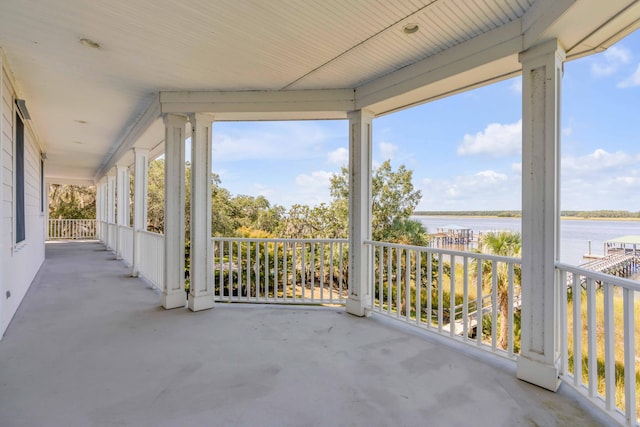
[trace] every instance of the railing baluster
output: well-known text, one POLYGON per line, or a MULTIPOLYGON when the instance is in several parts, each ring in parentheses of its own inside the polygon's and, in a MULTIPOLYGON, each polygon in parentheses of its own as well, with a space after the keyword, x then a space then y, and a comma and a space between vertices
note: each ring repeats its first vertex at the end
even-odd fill
POLYGON ((343 279, 344 281, 343 272, 343 254, 344 242, 340 242, 339 251, 339 296, 342 301, 343 297, 343 279))
POLYGON ((314 301, 315 291, 315 248, 316 246, 314 242, 310 242, 309 244, 310 250, 310 276, 311 274, 310 281, 310 299, 314 301))
POLYGON ((468 338, 468 307, 469 303, 468 274, 468 258, 466 255, 463 259, 463 308, 462 316, 463 326, 463 339, 465 342, 468 338))
POLYGON ((573 372, 574 378, 574 385, 577 386, 582 385, 583 381, 582 354, 582 324, 581 301, 582 297, 581 292, 580 278, 576 273, 572 273, 572 291, 573 313, 573 354, 574 368, 573 372))
POLYGON ((297 242, 293 242, 292 245, 292 297, 293 301, 296 301, 297 273, 297 246, 298 246, 297 242))
POLYGON ((484 303, 483 292, 483 260, 479 258, 476 258, 477 262, 476 285, 476 337, 477 345, 480 346, 482 345, 483 326, 484 303))
POLYGON ((614 320, 613 285, 607 283, 603 284, 604 298, 604 344, 605 384, 605 403, 606 409, 610 411, 615 408, 615 395, 616 391, 615 382, 615 360, 614 345, 615 329, 614 320))
POLYGON ((508 334, 507 341, 507 350, 509 357, 513 357, 514 351, 514 267, 513 263, 508 263, 508 282, 507 297, 509 305, 507 309, 507 319, 501 319, 502 322, 507 322, 507 330, 508 334))
POLYGON ((587 340, 588 350, 588 389, 590 397, 595 397, 597 394, 597 383, 598 379, 597 370, 597 347, 596 302, 595 287, 592 278, 587 278, 587 332, 588 336, 587 340))
POLYGON ((492 320, 491 331, 492 335, 491 340, 492 350, 495 351, 497 347, 497 303, 498 281, 498 264, 494 259, 492 262, 492 292, 491 296, 492 312, 492 320))
POLYGON ((438 331, 442 334, 443 324, 443 254, 441 251, 438 255, 438 277, 437 281, 438 291, 438 331))
POLYGON ((274 253, 273 261, 274 265, 274 270, 273 268, 274 276, 274 300, 279 300, 279 274, 278 276, 279 265, 278 250, 279 244, 277 241, 273 243, 274 253))
POLYGON ((416 274, 415 278, 416 288, 416 325, 419 326, 421 325, 421 315, 422 311, 421 298, 421 286, 422 288, 421 279, 421 264, 422 252, 417 250, 416 255, 416 274))
POLYGON ((637 385, 636 381, 636 371, 635 322, 635 302, 634 304, 635 293, 632 289, 624 288, 623 293, 624 341, 624 372, 625 414, 625 420, 627 425, 637 425, 636 390, 637 385))
POLYGON ((410 294, 411 285, 410 280, 410 270, 411 260, 410 262, 411 255, 411 251, 407 250, 405 252, 405 317, 407 322, 409 322, 411 313, 410 294))
POLYGON ((456 261, 455 257, 452 253, 450 256, 450 298, 449 305, 450 303, 449 312, 449 334, 452 338, 454 336, 456 327, 456 321, 455 319, 456 315, 455 311, 456 307, 455 296, 456 293, 455 288, 455 271, 456 261))
MULTIPOLYGON (((559 309, 560 323, 560 335, 561 343, 568 343, 568 305, 567 288, 560 286, 560 305, 559 309)), ((561 346, 561 376, 568 374, 568 345, 561 346)), ((556 269, 556 283, 567 283, 567 273, 556 269)))
POLYGON ((319 282, 320 288, 320 301, 324 301, 324 286, 325 256, 325 251, 326 243, 320 243, 320 270, 319 275, 320 275, 319 279, 320 283, 319 282))
POLYGON ((334 277, 334 263, 333 265, 334 259, 334 242, 331 242, 329 247, 330 249, 329 258, 330 256, 329 266, 329 270, 330 274, 329 281, 330 303, 333 303, 333 297, 334 291, 333 293, 334 277))
POLYGON ((388 246, 387 251, 387 314, 390 315, 391 313, 393 295, 392 290, 392 248, 388 246))
POLYGON ((433 259, 433 255, 431 252, 427 252, 427 283, 426 287, 427 297, 427 328, 431 329, 432 325, 432 288, 433 276, 433 265, 432 263, 433 259))
POLYGON ((269 300, 269 277, 271 274, 271 270, 269 267, 269 243, 264 241, 264 298, 269 300))

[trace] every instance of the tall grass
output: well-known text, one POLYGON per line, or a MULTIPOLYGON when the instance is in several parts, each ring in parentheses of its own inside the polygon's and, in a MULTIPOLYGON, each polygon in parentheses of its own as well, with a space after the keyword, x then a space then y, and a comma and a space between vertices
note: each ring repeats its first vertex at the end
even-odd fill
MULTIPOLYGON (((623 411, 625 410, 624 345, 623 301, 621 288, 616 287, 613 300, 614 310, 614 347, 615 369, 615 396, 616 406, 623 411)), ((596 293, 596 334, 597 390, 600 395, 605 396, 605 369, 604 310, 605 304, 603 291, 599 289, 596 293)), ((582 382, 587 387, 589 380, 588 332, 587 311, 587 298, 586 291, 582 290, 579 296, 581 298, 580 311, 581 322, 582 382)), ((574 320, 573 305, 570 300, 567 311, 568 337, 569 372, 575 375, 574 337, 573 332, 574 320)), ((636 294, 634 309, 635 317, 635 324, 634 328, 636 347, 640 344, 640 295, 636 294)), ((640 358, 636 354, 635 361, 636 377, 635 381, 637 414, 640 414, 640 358)), ((572 298, 579 297, 573 294, 572 298)))

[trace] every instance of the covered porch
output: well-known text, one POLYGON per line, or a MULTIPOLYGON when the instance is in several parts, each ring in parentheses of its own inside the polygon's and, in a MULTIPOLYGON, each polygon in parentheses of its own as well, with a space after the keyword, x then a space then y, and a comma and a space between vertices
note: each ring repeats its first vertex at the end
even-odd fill
POLYGON ((0 346, 0 424, 7 427, 40 425, 145 426, 256 425, 301 426, 470 425, 519 426, 606 425, 607 421, 584 405, 575 392, 565 386, 557 394, 518 380, 515 376, 515 363, 373 314, 369 319, 347 315, 342 308, 302 306, 293 307, 238 304, 218 304, 216 309, 193 313, 184 308, 167 312, 159 306, 160 292, 145 280, 130 277, 130 270, 99 242, 49 242, 46 248, 46 259, 0 346))
POLYGON ((0 117, 3 210, 0 314, 1 424, 238 424, 421 425, 438 413, 438 423, 464 425, 480 421, 500 425, 551 425, 596 423, 564 393, 572 386, 619 424, 638 425, 635 294, 639 284, 559 264, 561 89, 564 62, 604 50, 640 26, 640 1, 532 0, 353 2, 255 2, 248 5, 217 0, 151 3, 115 0, 103 5, 73 0, 58 4, 12 0, 0 4, 0 117), (374 118, 518 75, 522 75, 522 259, 495 257, 372 241, 372 137, 374 118), (212 134, 218 121, 300 120, 348 120, 348 239, 343 242, 211 238, 212 134), (49 244, 44 258, 46 182, 97 185, 97 243, 49 244), (146 181, 149 158, 165 153, 164 235, 147 231, 146 181), (189 296, 185 292, 185 140, 191 139, 191 183, 189 296), (277 308, 221 305, 224 301, 280 304, 335 303, 345 308, 277 308), (484 313, 491 318, 487 340, 470 329, 481 327, 484 313), (520 336, 515 337, 515 308, 520 309, 520 336), (505 273, 504 287, 498 286, 498 267, 505 273), (498 312, 498 295, 508 303, 498 312), (499 322, 509 336, 499 337, 499 322), (460 286, 462 305, 454 298, 460 286), (490 268, 483 281, 482 265, 490 268))

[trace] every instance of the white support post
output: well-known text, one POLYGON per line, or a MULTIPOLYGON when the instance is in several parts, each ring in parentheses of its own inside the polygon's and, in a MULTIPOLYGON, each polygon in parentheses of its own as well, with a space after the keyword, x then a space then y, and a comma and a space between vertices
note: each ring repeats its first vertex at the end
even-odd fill
POLYGON ((185 132, 187 117, 173 114, 164 114, 165 132, 165 201, 164 224, 164 279, 162 301, 162 306, 166 309, 184 307, 186 303, 186 296, 184 288, 185 244, 185 132))
POLYGON ((213 116, 209 114, 199 113, 189 115, 192 127, 191 150, 191 180, 190 253, 190 288, 188 306, 192 311, 206 310, 213 307, 213 257, 211 239, 211 186, 212 128, 213 116))
MULTIPOLYGON (((102 191, 101 214, 101 219, 105 224, 108 220, 108 187, 107 178, 103 178, 101 182, 102 191)), ((102 235, 102 242, 107 246, 108 238, 108 227, 104 226, 101 231, 102 235)))
MULTIPOLYGON (((116 192, 116 178, 115 174, 113 170, 110 170, 107 176, 107 223, 110 225, 115 223, 115 214, 116 192)), ((107 234, 106 245, 108 250, 117 248, 117 236, 110 236, 109 227, 108 225, 107 234)))
POLYGON ((518 378, 553 391, 559 387, 560 346, 559 289, 555 283, 555 262, 559 258, 560 188, 560 107, 561 82, 565 53, 554 39, 521 53, 519 59, 523 66, 522 178, 522 293, 521 332, 521 354, 518 359, 517 370, 518 378))
POLYGON ((101 214, 102 202, 102 187, 100 182, 96 182, 96 212, 95 216, 96 224, 96 237, 98 240, 102 240, 100 229, 101 214))
POLYGON ((136 148, 134 150, 134 200, 133 231, 133 248, 132 277, 138 277, 140 260, 141 255, 139 242, 140 244, 139 231, 146 231, 147 226, 148 196, 148 159, 149 157, 148 150, 136 148))
POLYGON ((130 204, 129 195, 129 173, 127 165, 116 165, 116 179, 117 183, 116 188, 117 213, 116 223, 118 227, 116 233, 116 259, 122 259, 121 247, 124 245, 120 240, 119 226, 128 226, 129 222, 129 202, 130 204))
MULTIPOLYGON (((43 197, 43 206, 44 222, 44 235, 45 241, 49 240, 49 232, 50 234, 49 225, 49 210, 50 188, 50 183, 45 180, 43 190, 44 194, 40 196, 43 197)), ((97 198, 95 202, 98 202, 97 198)))
POLYGON ((372 123, 373 115, 367 111, 357 110, 348 113, 349 126, 349 252, 348 299, 346 305, 346 311, 351 314, 359 316, 364 316, 369 305, 371 278, 371 261, 365 246, 364 241, 371 239, 372 202, 371 197, 372 161, 372 123))

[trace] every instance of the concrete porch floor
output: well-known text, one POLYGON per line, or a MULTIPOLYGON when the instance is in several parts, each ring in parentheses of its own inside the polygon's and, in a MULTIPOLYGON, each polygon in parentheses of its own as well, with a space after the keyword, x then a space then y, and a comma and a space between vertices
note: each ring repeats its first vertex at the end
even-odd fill
POLYGON ((184 309, 162 310, 159 293, 141 280, 128 277, 129 270, 98 242, 47 243, 46 260, 0 345, 0 426, 448 426, 604 426, 603 419, 583 407, 569 389, 551 393, 516 379, 512 363, 451 344, 445 340, 380 317, 358 318, 345 314, 342 308, 260 306, 219 304, 212 310, 194 313, 184 309))

